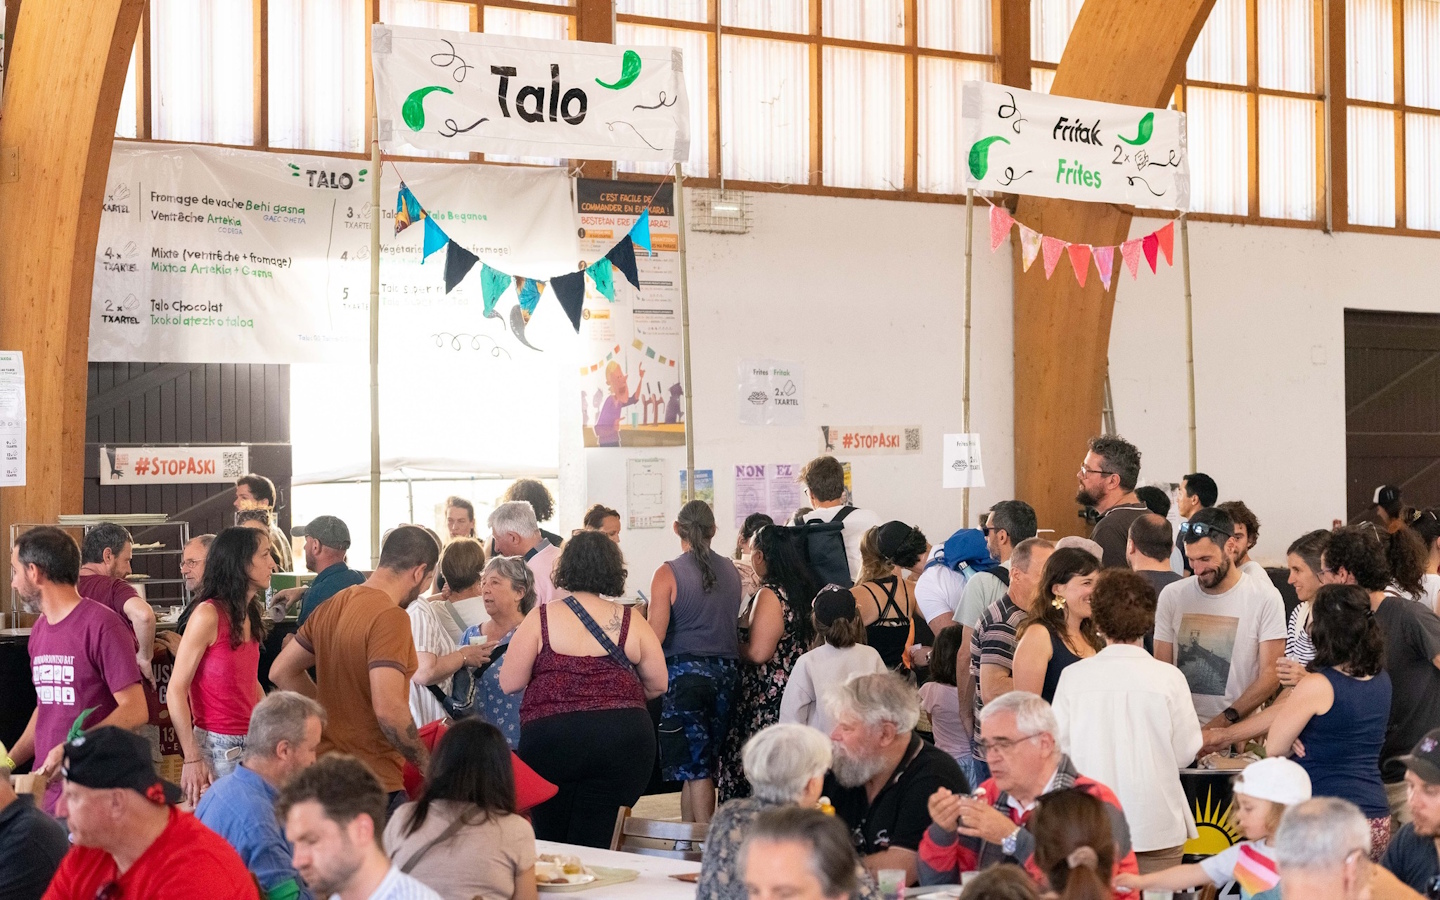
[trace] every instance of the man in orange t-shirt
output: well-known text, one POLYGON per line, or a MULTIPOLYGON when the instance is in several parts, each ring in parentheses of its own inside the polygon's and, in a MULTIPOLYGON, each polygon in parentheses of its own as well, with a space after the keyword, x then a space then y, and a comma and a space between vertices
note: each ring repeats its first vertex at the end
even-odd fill
POLYGON ((342 590, 315 610, 273 664, 269 677, 276 686, 319 700, 329 716, 319 749, 320 755, 336 752, 354 755, 369 766, 391 798, 390 810, 404 802, 402 767, 407 760, 424 772, 428 756, 409 709, 409 683, 418 665, 408 616, 404 610, 428 585, 439 556, 439 542, 429 531, 408 524, 392 531, 385 540, 377 569, 363 584, 342 590), (307 671, 314 666, 318 679, 312 680, 307 671))
POLYGON ((43 900, 94 900, 98 898, 144 898, 148 900, 186 900, 200 896, 214 900, 259 900, 258 888, 238 855, 223 839, 174 806, 180 799, 180 788, 159 779, 153 768, 149 744, 142 736, 106 725, 82 734, 66 745, 63 758, 64 796, 68 806, 68 824, 75 847, 65 856, 43 900))

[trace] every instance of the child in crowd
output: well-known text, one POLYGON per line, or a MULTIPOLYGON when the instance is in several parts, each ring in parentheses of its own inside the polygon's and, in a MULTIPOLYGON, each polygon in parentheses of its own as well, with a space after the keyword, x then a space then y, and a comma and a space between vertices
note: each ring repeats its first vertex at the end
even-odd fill
POLYGON ((1251 764, 1238 775, 1234 785, 1235 823, 1246 840, 1196 864, 1183 865, 1147 875, 1118 875, 1114 884, 1138 892, 1145 890, 1182 891, 1210 884, 1221 886, 1232 880, 1240 886, 1242 900, 1281 900, 1279 877, 1271 843, 1287 807, 1311 799, 1311 786, 1308 774, 1296 763, 1286 758, 1267 758, 1251 764))
POLYGON ((786 684, 782 698, 779 722, 810 725, 828 736, 835 726, 826 705, 826 693, 858 676, 888 671, 879 653, 864 643, 866 632, 852 593, 849 589, 830 586, 819 592, 813 601, 813 619, 817 639, 815 647, 798 659, 786 684))
POLYGON ((921 707, 929 717, 935 745, 956 760, 969 778, 972 753, 968 730, 961 720, 957 679, 957 659, 963 634, 962 626, 952 624, 936 635, 929 662, 929 680, 919 688, 921 707))

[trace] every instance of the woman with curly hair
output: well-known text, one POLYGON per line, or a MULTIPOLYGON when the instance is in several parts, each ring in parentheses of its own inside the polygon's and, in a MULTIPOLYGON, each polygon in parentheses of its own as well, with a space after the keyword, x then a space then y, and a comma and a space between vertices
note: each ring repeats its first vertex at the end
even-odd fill
POLYGON ((1014 689, 1039 694, 1048 702, 1052 701, 1062 672, 1067 666, 1094 655, 1105 646, 1092 621, 1090 599, 1101 563, 1092 553, 1077 547, 1056 549, 1045 564, 1037 597, 1020 629, 1013 664, 1014 689))
POLYGON ((1314 795, 1339 797, 1357 805, 1371 823, 1371 858, 1378 862, 1390 838, 1390 810, 1380 772, 1380 753, 1385 741, 1392 694, 1392 682, 1384 667, 1384 640, 1365 589, 1355 585, 1328 584, 1320 588, 1314 599, 1310 627, 1316 655, 1288 700, 1280 706, 1266 742, 1267 756, 1293 755, 1309 775, 1314 795))
POLYGON ((902 572, 919 567, 926 557, 930 546, 921 531, 903 522, 892 521, 868 530, 860 543, 862 567, 859 582, 852 590, 865 627, 867 644, 879 652, 887 667, 893 670, 908 669, 905 654, 912 632, 912 617, 916 606, 912 585, 903 577, 902 572))

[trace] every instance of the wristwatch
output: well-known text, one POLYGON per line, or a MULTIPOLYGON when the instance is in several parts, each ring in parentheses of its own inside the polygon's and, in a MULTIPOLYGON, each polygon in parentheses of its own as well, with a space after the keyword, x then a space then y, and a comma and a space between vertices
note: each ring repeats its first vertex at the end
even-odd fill
POLYGON ((1230 724, 1234 724, 1241 720, 1241 716, 1237 710, 1232 707, 1228 707, 1222 711, 1222 715, 1230 724))
POLYGON ((1017 826, 1009 835, 1002 840, 1001 845, 1003 853, 1007 856, 1014 856, 1017 850, 1017 839, 1022 827, 1017 826))

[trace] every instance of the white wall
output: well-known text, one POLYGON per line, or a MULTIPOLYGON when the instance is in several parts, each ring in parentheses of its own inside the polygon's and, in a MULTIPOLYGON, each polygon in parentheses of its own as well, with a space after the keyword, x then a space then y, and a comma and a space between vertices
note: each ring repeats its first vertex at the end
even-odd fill
MULTIPOLYGON (((697 468, 715 469, 719 548, 734 542, 734 464, 752 462, 803 462, 819 452, 819 424, 921 424, 925 451, 915 456, 853 456, 856 503, 921 527, 934 541, 960 526, 960 492, 940 489, 940 435, 960 430, 964 206, 769 194, 754 195, 754 230, 744 236, 690 234, 689 249, 697 468), (798 361, 805 365, 807 410, 805 427, 765 428, 737 424, 736 363, 755 356, 798 361)), ((1258 558, 1278 562, 1291 538, 1345 515, 1343 308, 1440 311, 1430 274, 1440 265, 1440 242, 1425 239, 1196 223, 1190 228, 1195 319, 1199 467, 1218 479, 1223 499, 1244 498, 1263 522, 1258 558)), ((1143 481, 1174 481, 1187 472, 1184 310, 1177 234, 1177 268, 1120 277, 1110 357, 1118 430, 1143 450, 1143 481)), ((983 205, 976 215, 973 334, 972 427, 983 435, 987 488, 972 492, 972 513, 1013 494, 1013 338, 1009 247, 991 255, 983 205)), ((624 509, 625 458, 630 455, 668 459, 667 513, 678 512, 684 450, 584 450, 572 404, 561 403, 561 522, 571 528, 592 501, 624 509)), ((635 586, 646 587, 655 566, 678 552, 678 542, 666 529, 624 533, 623 542, 635 586)), ((1163 223, 1136 219, 1131 234, 1143 235, 1163 223)), ((1063 260, 1054 277, 1073 277, 1063 260)))

